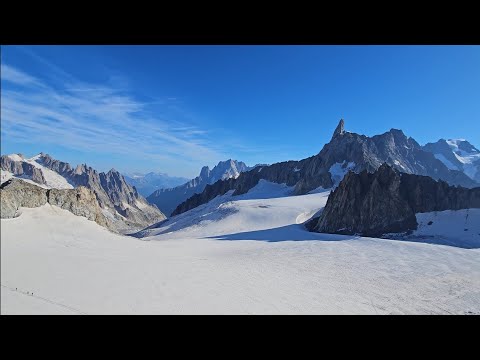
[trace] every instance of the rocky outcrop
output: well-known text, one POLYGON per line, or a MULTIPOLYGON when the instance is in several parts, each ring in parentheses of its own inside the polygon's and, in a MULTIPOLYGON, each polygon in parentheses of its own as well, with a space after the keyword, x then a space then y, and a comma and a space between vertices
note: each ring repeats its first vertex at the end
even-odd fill
POLYGON ((38 163, 42 167, 51 170, 63 177, 67 182, 76 188, 83 186, 91 190, 94 194, 100 207, 107 212, 111 214, 110 219, 117 231, 124 232, 141 228, 166 219, 165 215, 154 205, 149 204, 146 199, 139 195, 135 187, 129 185, 118 171, 113 169, 106 173, 99 172, 85 164, 78 165, 74 170, 68 163, 56 160, 47 154, 42 153, 27 161, 23 156, 15 155, 2 156, 2 169, 11 172, 16 176, 21 177, 25 175, 40 184, 45 184, 41 169, 34 166, 38 163), (24 168, 28 169, 27 173, 24 168))
POLYGON ((228 181, 224 184, 215 184, 211 187, 205 187, 204 193, 196 194, 179 205, 171 215, 176 215, 200 205, 229 190, 235 190, 234 195, 243 194, 257 184, 259 179, 295 186, 294 191, 296 195, 305 194, 319 187, 328 188, 336 185, 334 177, 341 179, 348 168, 357 173, 366 170, 371 173, 385 163, 397 170, 406 173, 429 176, 435 179, 442 179, 453 185, 458 185, 466 187, 474 187, 477 183, 461 172, 456 170, 450 170, 430 152, 424 150, 414 139, 406 136, 401 130, 393 129, 383 134, 370 137, 345 131, 343 118, 337 126, 331 140, 317 155, 298 161, 289 161, 261 167, 242 173, 235 181, 228 181), (340 174, 335 174, 333 169, 340 170, 340 174))
POLYGON ((240 161, 229 159, 230 160, 220 162, 212 169, 205 165, 201 170, 199 176, 189 181, 182 185, 169 189, 161 189, 156 191, 146 198, 150 203, 154 204, 166 214, 171 214, 176 208, 180 204, 192 196, 203 192, 206 187, 215 183, 220 180, 228 180, 233 178, 237 178, 244 172, 250 169, 246 164, 240 161))
MULTIPOLYGON (((0 161, 0 165, 2 170, 8 171, 20 177, 27 177, 36 183, 44 185, 46 183, 45 179, 41 170, 37 168, 31 164, 26 162, 13 160, 10 156, 6 155, 2 155, 0 161)), ((15 154, 21 159, 24 159, 23 155, 19 154, 15 154)))
POLYGON ((111 169, 108 173, 98 172, 92 168, 82 164, 71 170, 66 177, 70 182, 79 186, 84 186, 92 190, 96 197, 100 206, 104 209, 112 214, 112 221, 119 232, 123 232, 139 228, 142 228, 165 219, 165 215, 154 205, 149 204, 146 199, 139 195, 135 187, 129 185, 118 171, 111 169))
POLYGON ((357 234, 367 236, 381 236, 388 233, 397 233, 417 229, 416 213, 473 208, 480 208, 480 188, 470 189, 452 186, 443 181, 436 181, 430 177, 401 173, 384 163, 380 168, 373 173, 369 173, 365 170, 359 173, 349 172, 334 191, 330 195, 324 210, 319 217, 310 221, 306 225, 309 230, 318 232, 342 234, 357 234))
POLYGON ((32 208, 44 205, 48 202, 47 193, 47 189, 45 189, 18 179, 11 179, 0 185, 0 214, 1 218, 11 218, 15 216, 19 207, 25 207, 32 208))
POLYGON ((64 162, 54 159, 49 155, 48 154, 40 153, 40 155, 37 161, 37 162, 46 167, 56 172, 62 176, 66 177, 70 177, 72 172, 72 168, 69 163, 64 162))
POLYGON ((24 207, 33 208, 48 204, 54 205, 71 212, 76 215, 85 217, 90 220, 97 222, 101 226, 112 228, 112 225, 104 216, 94 193, 89 189, 82 186, 74 189, 46 189, 15 178, 9 180, 2 184, 0 188, 1 204, 1 218, 10 218, 15 217, 19 208, 24 207))

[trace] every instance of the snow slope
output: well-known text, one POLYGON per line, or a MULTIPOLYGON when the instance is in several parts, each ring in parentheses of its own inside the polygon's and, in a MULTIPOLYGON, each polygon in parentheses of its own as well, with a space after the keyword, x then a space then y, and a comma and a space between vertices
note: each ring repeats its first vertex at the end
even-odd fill
POLYGON ((14 161, 24 162, 28 163, 41 170, 42 173, 45 180, 46 184, 39 184, 31 180, 31 177, 23 175, 21 176, 17 176, 7 171, 2 170, 1 175, 1 182, 7 181, 10 178, 15 177, 20 179, 45 188, 68 189, 72 189, 75 187, 68 182, 65 178, 56 172, 51 170, 36 161, 42 156, 40 154, 28 159, 23 158, 17 154, 11 154, 7 156, 14 161))
POLYGON ((458 168, 447 159, 446 158, 443 154, 434 154, 434 157, 442 162, 450 170, 459 170, 458 168))
POLYGON ((462 171, 469 177, 474 180, 480 181, 480 151, 464 139, 450 139, 448 140, 440 140, 439 142, 443 141, 447 144, 454 156, 450 161, 442 154, 438 153, 434 153, 434 156, 441 161, 450 169, 462 171), (452 163, 453 160, 456 164, 452 163))
POLYGON ((33 157, 29 159, 23 160, 26 162, 31 164, 42 171, 44 178, 45 178, 46 186, 50 188, 63 189, 73 189, 74 187, 63 177, 59 174, 43 166, 36 161, 42 155, 38 155, 33 157))
POLYGON ((338 162, 334 164, 330 167, 329 172, 331 173, 332 179, 334 183, 334 186, 338 186, 338 185, 346 174, 352 169, 356 166, 354 162, 348 162, 346 165, 346 161, 341 162, 343 163, 338 163, 338 162))
POLYGON ((447 141, 448 145, 450 146, 457 160, 461 162, 463 166, 463 170, 468 177, 475 179, 479 170, 478 170, 480 159, 480 152, 476 149, 472 147, 469 152, 461 149, 461 143, 466 141, 463 139, 451 139, 447 141))
POLYGON ((114 234, 86 219, 49 205, 32 209, 24 209, 21 217, 1 220, 1 313, 142 314, 280 314, 330 314, 450 314, 480 313, 480 249, 468 249, 432 244, 310 233, 303 229, 301 223, 324 206, 328 192, 288 197, 289 187, 264 182, 241 198, 226 194, 223 199, 217 198, 194 216, 188 217, 188 212, 165 222, 171 229, 152 229, 160 234, 141 239, 114 234), (175 232, 171 233, 175 218, 177 223, 184 222, 175 232))
POLYGON ((403 239, 411 241, 418 241, 471 248, 480 248, 480 209, 466 209, 454 211, 449 210, 438 212, 422 213, 416 214, 417 222, 419 224, 418 229, 403 239))
POLYGON ((298 196, 289 196, 293 191, 293 187, 289 187, 284 184, 271 183, 262 179, 258 184, 247 193, 239 196, 232 196, 233 190, 185 213, 172 217, 161 223, 156 227, 141 231, 138 235, 143 237, 147 240, 168 238, 199 237, 205 237, 228 234, 234 232, 262 230, 303 223, 319 210, 325 206, 329 192, 298 196))
POLYGON ((8 180, 14 176, 11 172, 0 169, 0 184, 7 181, 8 180))

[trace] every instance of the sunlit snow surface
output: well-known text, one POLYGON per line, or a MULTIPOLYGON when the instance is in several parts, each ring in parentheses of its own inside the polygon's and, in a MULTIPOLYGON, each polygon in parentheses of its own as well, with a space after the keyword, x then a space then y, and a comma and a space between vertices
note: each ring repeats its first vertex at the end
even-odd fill
MULTIPOLYGON (((166 221, 142 239, 117 235, 84 218, 50 205, 32 209, 24 209, 18 218, 1 220, 1 314, 29 313, 114 314, 353 314, 457 314, 480 313, 480 250, 426 243, 310 233, 305 230, 302 223, 321 210, 328 198, 328 191, 300 196, 290 196, 292 189, 284 185, 262 182, 247 194, 236 197, 228 193, 200 207, 166 221)), ((478 214, 469 213, 473 222, 478 214)))
POLYGON ((329 170, 330 173, 335 186, 339 186, 338 185, 346 174, 355 167, 355 163, 353 162, 348 162, 346 165, 346 161, 343 161, 343 163, 336 163, 331 166, 329 170))
MULTIPOLYGON (((8 173, 11 175, 7 178, 16 177, 24 181, 29 182, 41 187, 45 188, 68 189, 72 189, 75 187, 69 183, 64 177, 57 173, 40 164, 38 161, 40 157, 40 154, 33 157, 29 159, 24 159, 16 154, 11 154, 7 156, 14 161, 19 161, 28 163, 41 170, 42 173, 45 180, 45 184, 39 184, 32 181, 30 177, 22 176, 18 176, 8 173)), ((2 172, 2 183, 8 179, 4 180, 3 171, 2 172)))
POLYGON ((441 154, 433 154, 436 158, 444 163, 449 169, 453 169, 463 171, 466 175, 472 179, 476 178, 478 170, 478 161, 480 161, 480 152, 475 149, 470 152, 465 151, 459 148, 461 142, 466 141, 463 139, 450 139, 446 141, 453 153, 457 160, 462 164, 460 168, 453 164, 449 161, 441 154))

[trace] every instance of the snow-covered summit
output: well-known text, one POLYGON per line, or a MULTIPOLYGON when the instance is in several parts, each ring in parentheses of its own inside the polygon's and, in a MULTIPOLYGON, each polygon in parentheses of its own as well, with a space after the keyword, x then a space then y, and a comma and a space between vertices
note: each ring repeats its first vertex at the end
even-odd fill
POLYGON ((480 151, 465 139, 441 139, 434 143, 428 143, 423 148, 431 153, 451 170, 457 170, 462 172, 473 180, 480 183, 480 151))

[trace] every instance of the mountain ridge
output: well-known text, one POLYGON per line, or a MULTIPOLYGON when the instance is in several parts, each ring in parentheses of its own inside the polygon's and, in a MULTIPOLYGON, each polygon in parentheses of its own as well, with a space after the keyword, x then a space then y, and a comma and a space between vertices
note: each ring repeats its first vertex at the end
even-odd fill
POLYGON ((320 187, 329 188, 338 184, 350 169, 357 173, 363 170, 372 172, 385 163, 402 172, 428 176, 434 179, 442 179, 453 185, 459 185, 472 188, 478 184, 462 172, 449 169, 431 153, 425 150, 411 137, 407 137, 400 129, 392 129, 382 134, 376 135, 371 137, 346 131, 345 122, 341 119, 335 129, 329 143, 325 144, 319 153, 303 160, 295 161, 286 161, 250 170, 241 174, 238 178, 226 180, 222 183, 220 179, 215 184, 207 185, 202 193, 196 194, 177 206, 171 215, 176 215, 189 210, 231 190, 235 190, 234 195, 243 194, 257 184, 260 179, 278 183, 284 183, 289 186, 295 186, 294 194, 298 195, 305 194, 320 187))
POLYGON ((68 163, 52 158, 49 154, 41 153, 27 160, 22 155, 1 155, 1 170, 9 172, 14 176, 25 178, 42 187, 61 189, 71 189, 83 186, 93 191, 100 207, 105 215, 113 223, 112 227, 121 232, 129 231, 147 226, 151 224, 165 219, 165 215, 155 206, 150 204, 137 192, 136 188, 127 184, 123 176, 113 168, 107 172, 99 172, 85 164, 79 164, 74 168, 68 163), (45 176, 41 177, 35 175, 38 170, 45 176))
POLYGON ((139 193, 143 196, 146 197, 150 195, 155 191, 160 189, 171 188, 181 185, 189 181, 189 179, 184 177, 171 176, 166 173, 156 172, 149 172, 144 174, 142 173, 122 173, 128 183, 136 188, 139 193))
POLYGON ((166 189, 158 189, 146 198, 150 203, 154 204, 167 215, 170 215, 175 208, 181 203, 193 195, 203 191, 206 186, 220 180, 225 180, 238 177, 241 173, 250 169, 244 162, 231 159, 221 161, 211 169, 207 166, 202 167, 198 176, 177 187, 166 189))

